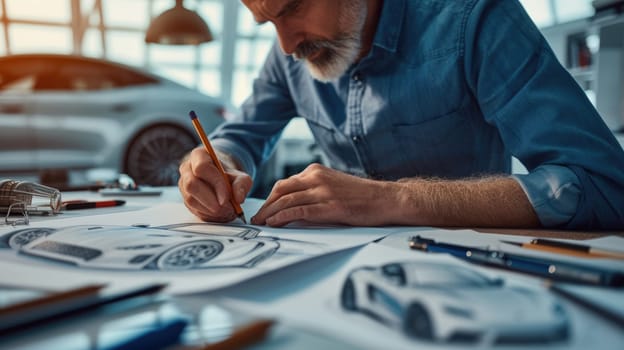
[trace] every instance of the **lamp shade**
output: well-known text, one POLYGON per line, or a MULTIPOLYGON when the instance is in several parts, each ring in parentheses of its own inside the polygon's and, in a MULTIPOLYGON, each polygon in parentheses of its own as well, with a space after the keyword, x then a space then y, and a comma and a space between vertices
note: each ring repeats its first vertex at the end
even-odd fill
POLYGON ((176 0, 176 6, 162 13, 152 21, 146 33, 145 39, 146 43, 154 43, 168 45, 197 45, 207 42, 212 41, 213 37, 208 26, 204 20, 194 11, 189 10, 183 7, 182 0, 176 0))

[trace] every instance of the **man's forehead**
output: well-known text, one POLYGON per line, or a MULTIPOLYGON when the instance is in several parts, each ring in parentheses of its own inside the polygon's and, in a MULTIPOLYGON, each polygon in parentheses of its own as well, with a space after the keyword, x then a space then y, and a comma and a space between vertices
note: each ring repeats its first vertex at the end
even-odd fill
POLYGON ((284 7, 288 3, 293 0, 242 0, 245 5, 255 14, 271 15, 274 16, 278 14, 284 7))

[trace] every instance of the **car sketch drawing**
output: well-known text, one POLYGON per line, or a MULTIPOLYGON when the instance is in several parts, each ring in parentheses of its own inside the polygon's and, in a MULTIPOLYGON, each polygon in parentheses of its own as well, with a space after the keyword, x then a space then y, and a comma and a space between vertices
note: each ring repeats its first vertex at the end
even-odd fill
POLYGON ((58 228, 26 228, 13 231, 0 237, 0 247, 13 249, 24 255, 45 258, 87 268, 93 268, 123 270, 178 270, 220 268, 253 268, 262 262, 274 256, 292 254, 301 255, 318 253, 325 250, 325 245, 314 243, 259 235, 260 230, 246 226, 205 224, 180 224, 156 227, 100 225, 83 225, 58 228))
POLYGON ((567 341, 569 330, 569 321, 566 311, 556 298, 546 290, 506 285, 502 279, 492 279, 475 270, 454 264, 408 261, 385 264, 381 266, 364 266, 352 270, 343 285, 340 298, 344 310, 361 313, 401 331, 410 338, 431 342, 463 343, 497 345, 523 345, 567 341))

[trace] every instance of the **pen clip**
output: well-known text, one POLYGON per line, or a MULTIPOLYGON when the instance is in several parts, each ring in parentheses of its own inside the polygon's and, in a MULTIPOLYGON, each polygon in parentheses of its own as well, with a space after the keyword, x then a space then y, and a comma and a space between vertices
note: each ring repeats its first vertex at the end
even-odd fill
POLYGON ((428 244, 435 244, 435 240, 424 238, 419 235, 417 236, 412 236, 409 241, 409 245, 411 249, 415 249, 420 250, 427 251, 428 247, 428 244))

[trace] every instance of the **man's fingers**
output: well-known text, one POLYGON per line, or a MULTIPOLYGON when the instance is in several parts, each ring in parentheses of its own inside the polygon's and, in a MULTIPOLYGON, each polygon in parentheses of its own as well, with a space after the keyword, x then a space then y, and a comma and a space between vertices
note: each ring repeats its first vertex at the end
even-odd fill
POLYGON ((260 225, 267 223, 266 219, 276 215, 282 211, 291 208, 303 206, 309 204, 315 203, 316 201, 312 196, 312 191, 308 190, 298 191, 299 192, 290 193, 280 196, 271 203, 267 203, 265 202, 258 212, 252 219, 252 223, 260 225))
POLYGON ((179 186, 184 199, 188 206, 190 206, 205 214, 209 213, 214 214, 220 211, 222 206, 217 204, 218 202, 213 187, 198 178, 194 177, 189 174, 182 174, 179 182, 179 186))
POLYGON ((244 173, 236 171, 229 174, 230 180, 232 183, 232 189, 235 201, 238 203, 243 203, 248 194, 253 186, 253 182, 250 176, 244 173))
POLYGON ((221 173, 205 150, 201 149, 194 149, 189 160, 191 169, 193 176, 209 184, 214 188, 214 192, 216 196, 216 199, 220 206, 224 206, 229 202, 230 196, 229 188, 227 183, 228 179, 221 173))
POLYGON ((298 192, 303 191, 311 186, 305 181, 296 175, 286 179, 278 180, 274 185, 272 189, 263 206, 264 207, 270 205, 284 196, 289 194, 298 192))
MULTIPOLYGON (((192 170, 192 161, 188 160, 180 165, 180 178, 178 184, 186 206, 195 215, 205 221, 218 221, 220 222, 232 220, 235 216, 234 210, 229 202, 229 194, 224 195, 225 202, 222 206, 219 202, 215 183, 208 182, 201 178, 195 176, 192 170)), ((225 191, 228 191, 226 187, 225 191)))
POLYGON ((304 205, 294 206, 283 209, 277 212, 273 215, 266 218, 266 224, 273 227, 281 227, 293 222, 302 221, 313 223, 331 223, 337 220, 331 219, 331 213, 329 213, 325 205, 321 204, 306 204, 304 205))

